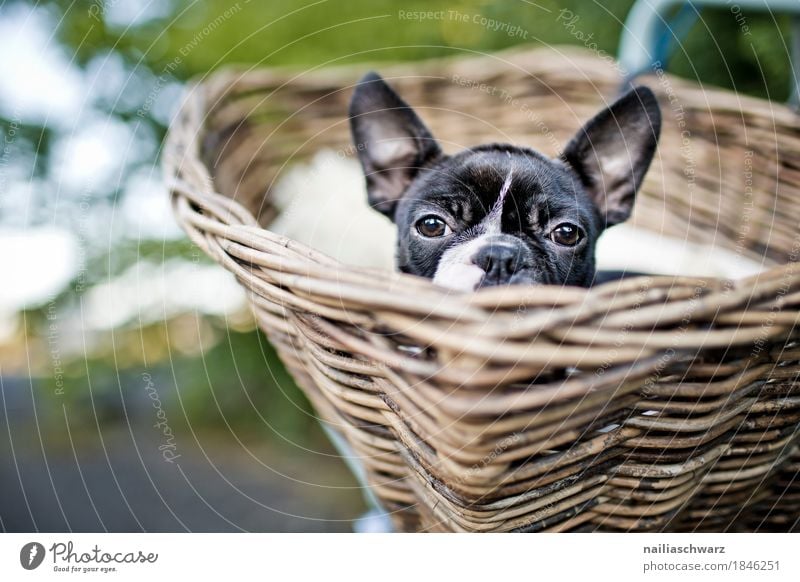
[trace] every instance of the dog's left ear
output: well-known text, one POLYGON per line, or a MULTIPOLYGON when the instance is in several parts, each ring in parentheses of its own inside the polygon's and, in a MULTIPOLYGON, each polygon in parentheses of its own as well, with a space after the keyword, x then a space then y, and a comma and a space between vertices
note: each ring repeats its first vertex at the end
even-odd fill
POLYGON ((630 216, 635 197, 653 157, 660 132, 661 114, 656 97, 648 87, 640 86, 631 90, 584 125, 567 145, 561 158, 576 171, 586 189, 609 226, 622 222, 630 216))
POLYGON ((441 155, 441 150, 430 132, 409 105, 376 73, 370 72, 359 81, 351 99, 349 112, 352 135, 366 178, 369 202, 377 210, 393 219, 397 203, 421 167, 441 155))

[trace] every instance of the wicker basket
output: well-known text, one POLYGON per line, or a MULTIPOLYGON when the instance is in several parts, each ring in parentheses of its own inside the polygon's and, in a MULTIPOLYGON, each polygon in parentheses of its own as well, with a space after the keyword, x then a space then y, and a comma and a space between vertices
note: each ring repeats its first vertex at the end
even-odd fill
MULTIPOLYGON (((644 81, 660 95, 665 125, 657 157, 637 201, 633 224, 695 242, 720 244, 768 267, 760 276, 737 281, 646 276, 594 288, 508 287, 457 295, 410 276, 347 267, 317 251, 265 230, 276 212, 266 194, 283 167, 327 146, 350 154, 346 107, 354 82, 365 70, 360 67, 297 72, 278 70, 224 70, 192 86, 168 136, 164 160, 177 218, 192 240, 246 286, 257 320, 325 422, 341 433, 363 461, 369 483, 400 530, 511 531, 743 531, 796 529, 800 512, 800 382, 798 227, 800 214, 800 124, 794 113, 781 105, 701 87, 660 73, 644 81)), ((466 146, 493 140, 514 141, 551 153, 619 89, 619 72, 608 62, 578 49, 541 49, 384 67, 379 70, 419 110, 435 134, 466 146)))

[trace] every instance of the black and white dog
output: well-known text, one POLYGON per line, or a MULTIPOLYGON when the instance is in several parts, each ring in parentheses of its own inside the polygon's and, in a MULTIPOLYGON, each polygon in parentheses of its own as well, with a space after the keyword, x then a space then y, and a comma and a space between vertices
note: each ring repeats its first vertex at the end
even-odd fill
POLYGON ((466 292, 482 287, 509 284, 547 284, 589 286, 596 280, 594 248, 601 231, 630 217, 636 193, 652 160, 660 133, 661 115, 655 95, 645 86, 634 88, 579 129, 557 160, 527 148, 503 144, 484 145, 446 156, 413 109, 375 73, 369 73, 358 83, 350 104, 350 121, 353 138, 365 174, 370 205, 394 221, 398 229, 397 265, 404 272, 428 278, 437 284, 466 292))

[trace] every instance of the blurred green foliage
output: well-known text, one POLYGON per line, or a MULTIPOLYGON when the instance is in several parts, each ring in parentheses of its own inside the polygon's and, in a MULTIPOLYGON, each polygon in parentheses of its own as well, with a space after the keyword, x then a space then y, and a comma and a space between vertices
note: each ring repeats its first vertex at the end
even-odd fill
MULTIPOLYGON (((78 62, 84 64, 100 50, 111 50, 124 55, 128 61, 159 72, 178 59, 174 75, 182 80, 233 63, 267 66, 323 66, 336 63, 409 60, 474 51, 489 52, 524 43, 575 44, 579 41, 555 19, 563 8, 579 17, 578 25, 602 50, 615 55, 623 24, 633 0, 536 0, 507 0, 499 3, 488 0, 375 0, 257 1, 237 0, 175 1, 170 16, 127 29, 104 26, 102 22, 86 16, 96 2, 52 0, 64 13, 64 25, 58 30, 60 39, 76 53, 78 62), (456 19, 418 19, 399 16, 403 13, 444 10, 480 16, 522 27, 525 36, 491 30, 472 21, 460 22, 456 19), (209 25, 213 26, 213 32, 199 35, 209 25)), ((785 16, 749 11, 744 12, 751 34, 741 34, 735 15, 729 8, 705 9, 685 40, 678 41, 671 70, 682 76, 779 100, 788 97, 788 20, 785 16)))

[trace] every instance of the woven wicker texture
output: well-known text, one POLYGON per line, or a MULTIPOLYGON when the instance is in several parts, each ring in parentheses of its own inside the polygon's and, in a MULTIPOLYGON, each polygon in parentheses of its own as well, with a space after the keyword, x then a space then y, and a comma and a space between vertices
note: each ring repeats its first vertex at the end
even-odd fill
MULTIPOLYGON (((406 275, 352 268, 265 229, 275 214, 267 193, 280 171, 325 146, 352 156, 346 113, 353 84, 365 69, 349 67, 310 71, 224 70, 192 86, 170 131, 163 159, 177 218, 192 240, 247 287, 259 323, 323 419, 343 435, 362 459, 370 484, 401 530, 510 531, 791 530, 800 514, 800 389, 799 313, 800 124, 796 115, 781 105, 698 86, 660 73, 642 80, 657 92, 665 117, 658 155, 637 201, 633 224, 694 242, 718 244, 766 265, 765 273, 740 281, 645 276, 594 288, 506 287, 459 295, 406 275)), ((519 142, 552 154, 618 90, 620 75, 609 62, 577 49, 545 48, 379 68, 382 74, 412 104, 450 151, 490 141, 519 142)))

